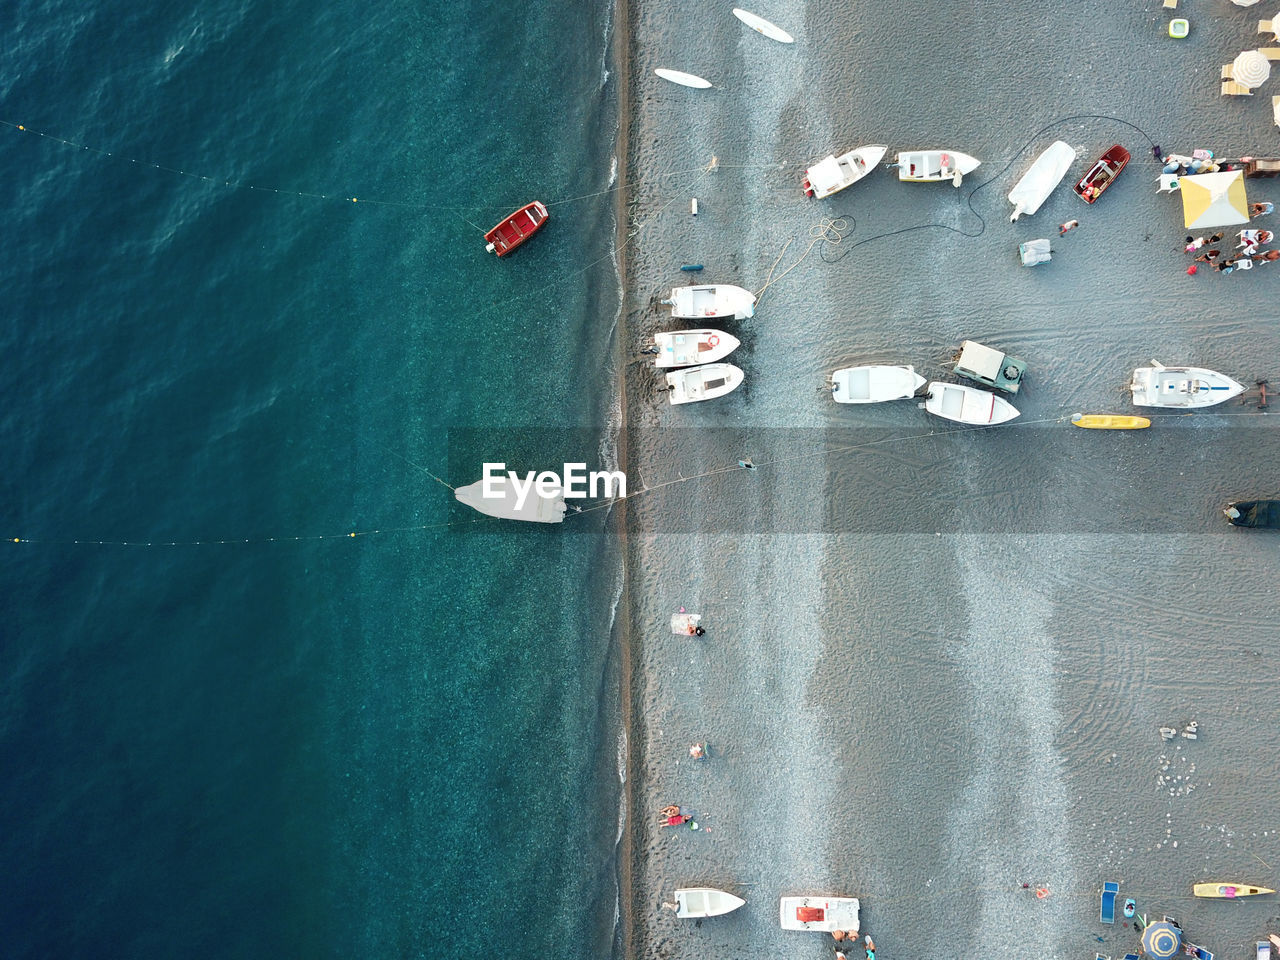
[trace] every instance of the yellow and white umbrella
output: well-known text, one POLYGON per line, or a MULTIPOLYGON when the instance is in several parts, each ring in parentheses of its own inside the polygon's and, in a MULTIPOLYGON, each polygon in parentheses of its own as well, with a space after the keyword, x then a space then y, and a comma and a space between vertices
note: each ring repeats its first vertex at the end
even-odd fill
POLYGON ((1236 82, 1250 88, 1258 87, 1270 77, 1270 62, 1265 55, 1258 50, 1248 50, 1239 54, 1233 62, 1233 76, 1236 82))
POLYGON ((1249 218, 1243 171, 1235 171, 1183 176, 1179 180, 1180 193, 1183 199, 1185 226, 1189 229, 1196 229, 1247 223, 1249 218))

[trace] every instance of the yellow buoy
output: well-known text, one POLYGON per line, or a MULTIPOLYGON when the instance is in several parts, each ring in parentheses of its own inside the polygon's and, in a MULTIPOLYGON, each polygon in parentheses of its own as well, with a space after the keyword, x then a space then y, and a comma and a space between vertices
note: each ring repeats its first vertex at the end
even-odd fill
POLYGON ((1078 414, 1070 421, 1075 425, 1083 428, 1120 430, 1141 429, 1151 426, 1151 421, 1144 417, 1125 415, 1090 415, 1078 414))

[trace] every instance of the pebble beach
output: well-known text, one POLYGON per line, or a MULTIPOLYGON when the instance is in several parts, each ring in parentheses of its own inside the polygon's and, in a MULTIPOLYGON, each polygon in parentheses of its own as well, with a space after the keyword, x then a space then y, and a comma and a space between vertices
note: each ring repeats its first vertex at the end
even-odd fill
MULTIPOLYGON (((1274 537, 1227 527, 1220 512, 1227 500, 1277 496, 1280 460, 1269 415, 1235 402, 1125 434, 1074 429, 1074 413, 1134 413, 1124 384, 1148 360, 1212 367, 1249 385, 1275 371, 1279 271, 1188 275, 1180 199, 1156 193, 1155 143, 1166 152, 1269 156, 1280 153, 1267 84, 1249 99, 1219 96, 1219 66, 1254 45, 1259 8, 1191 4, 1192 35, 1173 41, 1161 5, 937 5, 901 0, 830 7, 773 1, 750 9, 796 36, 787 46, 748 30, 724 7, 636 2, 619 25, 627 63, 623 306, 619 340, 625 363, 627 772, 622 951, 631 958, 832 957, 828 935, 779 930, 778 897, 807 893, 858 896, 880 960, 977 954, 1000 958, 1124 955, 1140 946, 1131 926, 1098 924, 1098 891, 1110 879, 1148 916, 1176 915, 1190 939, 1224 957, 1252 956, 1253 942, 1280 928, 1275 897, 1231 905, 1192 899, 1192 882, 1222 878, 1275 886, 1280 826, 1271 792, 1280 770, 1271 735, 1280 723, 1273 650, 1280 614, 1274 537), (929 379, 954 380, 944 363, 965 338, 992 344, 1030 364, 1017 422, 990 429, 957 429, 905 401, 858 409, 831 403, 830 371, 859 363, 911 363, 929 379), (715 402, 670 407, 642 347, 680 323, 655 303, 705 265, 693 280, 765 289, 753 319, 720 322, 744 344, 730 359, 746 371, 744 387, 715 402), (869 143, 966 151, 984 162, 962 185, 902 183, 883 169, 826 201, 807 200, 798 182, 816 159, 869 143), (1055 138, 1077 149, 1072 171, 1036 214, 1010 225, 1006 193, 1055 138), (717 886, 748 901, 736 913, 695 923, 660 907, 681 886, 717 886), (1113 142, 1128 146, 1134 161, 1096 206, 1083 205, 1069 186, 1113 142), (1018 243, 1051 237, 1053 262, 1031 270, 1018 264, 1018 243), (673 636, 667 623, 682 608, 702 614, 706 637, 673 636), (659 66, 707 77, 711 90, 679 88, 653 75, 659 66), (672 803, 692 813, 699 829, 659 827, 655 812, 672 803), (1158 728, 1194 722, 1199 737, 1162 740, 1158 728), (709 743, 709 759, 689 758, 692 742, 709 743), (1059 239, 1057 225, 1076 217, 1081 226, 1059 239)), ((1249 199, 1280 201, 1280 181, 1249 180, 1249 199)))

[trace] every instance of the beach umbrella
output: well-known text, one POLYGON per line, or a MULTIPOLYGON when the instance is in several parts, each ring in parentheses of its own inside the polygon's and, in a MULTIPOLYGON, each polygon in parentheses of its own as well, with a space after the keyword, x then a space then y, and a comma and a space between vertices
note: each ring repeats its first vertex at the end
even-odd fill
POLYGON ((1243 171, 1236 171, 1184 176, 1179 179, 1180 191, 1183 200, 1185 226, 1189 229, 1196 229, 1237 224, 1249 222, 1248 203, 1245 191, 1243 171))
POLYGON ((1258 50, 1248 50, 1240 53, 1233 62, 1233 76, 1236 82, 1250 88, 1258 87, 1270 77, 1270 62, 1265 55, 1258 50))
POLYGON ((1147 926, 1142 935, 1142 949, 1147 955, 1155 960, 1168 960, 1178 954, 1181 946, 1180 931, 1174 924, 1166 921, 1158 921, 1147 926))

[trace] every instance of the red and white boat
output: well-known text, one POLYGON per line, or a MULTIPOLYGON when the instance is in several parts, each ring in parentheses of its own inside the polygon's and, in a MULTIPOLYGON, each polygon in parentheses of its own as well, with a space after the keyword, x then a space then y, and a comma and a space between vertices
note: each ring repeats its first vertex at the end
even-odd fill
POLYGON ((486 250, 500 257, 505 256, 525 242, 544 225, 550 216, 544 204, 539 201, 533 201, 514 212, 485 234, 486 250))
POLYGON ((1130 160, 1130 154, 1123 146, 1116 144, 1106 151, 1091 167, 1084 177, 1075 185, 1074 190, 1086 203, 1093 204, 1111 184, 1130 160))

